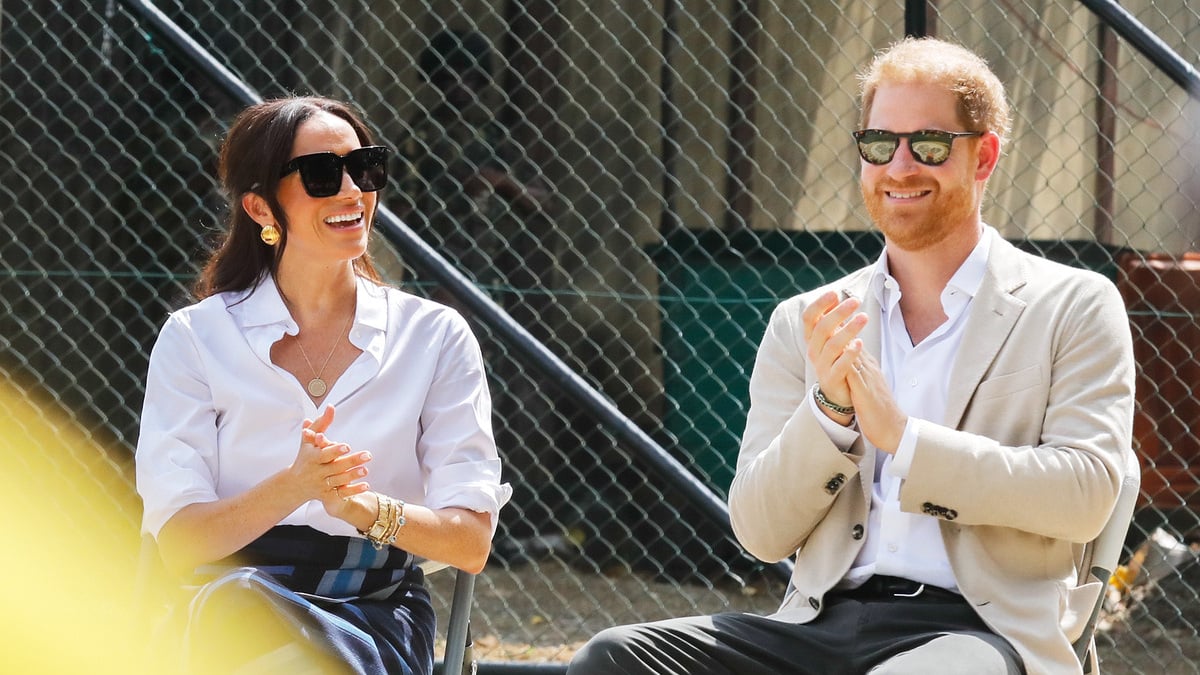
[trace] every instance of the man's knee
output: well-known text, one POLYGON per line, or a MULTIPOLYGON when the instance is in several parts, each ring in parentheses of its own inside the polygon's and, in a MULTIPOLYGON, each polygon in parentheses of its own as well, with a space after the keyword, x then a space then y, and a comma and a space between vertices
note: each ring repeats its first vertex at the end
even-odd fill
POLYGON ((628 671, 632 655, 630 648, 633 636, 633 629, 629 626, 618 626, 603 630, 590 639, 573 657, 568 667, 567 675, 611 675, 628 671))
POLYGON ((890 658, 869 671, 869 675, 915 675, 971 673, 975 675, 1023 675, 1024 671, 1020 658, 1010 644, 998 636, 979 633, 945 634, 913 649, 890 658))

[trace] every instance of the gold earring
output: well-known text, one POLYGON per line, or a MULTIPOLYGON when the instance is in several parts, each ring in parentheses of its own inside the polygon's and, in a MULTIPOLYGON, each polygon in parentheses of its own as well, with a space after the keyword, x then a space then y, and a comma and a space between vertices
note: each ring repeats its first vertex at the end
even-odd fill
POLYGON ((280 232, 274 224, 269 224, 264 226, 263 226, 260 232, 260 237, 263 242, 270 246, 276 245, 279 241, 281 237, 280 232))

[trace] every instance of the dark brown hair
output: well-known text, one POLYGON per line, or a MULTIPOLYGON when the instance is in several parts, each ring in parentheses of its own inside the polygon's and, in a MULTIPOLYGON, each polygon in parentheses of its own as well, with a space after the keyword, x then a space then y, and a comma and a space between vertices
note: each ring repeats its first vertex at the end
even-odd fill
MULTIPOLYGON (((192 290, 198 299, 226 291, 239 291, 255 287, 268 274, 274 275, 288 240, 286 216, 277 198, 281 167, 289 161, 297 131, 302 124, 319 112, 331 113, 349 123, 363 146, 374 145, 372 134, 360 116, 344 103, 321 97, 293 97, 265 101, 251 106, 238 114, 222 144, 219 158, 218 175, 228 206, 228 220, 225 235, 208 260, 192 290), (250 191, 264 198, 280 226, 281 238, 276 246, 266 245, 259 236, 260 227, 242 207, 242 196, 250 191)), ((380 278, 366 252, 353 262, 356 274, 376 281, 380 278)))

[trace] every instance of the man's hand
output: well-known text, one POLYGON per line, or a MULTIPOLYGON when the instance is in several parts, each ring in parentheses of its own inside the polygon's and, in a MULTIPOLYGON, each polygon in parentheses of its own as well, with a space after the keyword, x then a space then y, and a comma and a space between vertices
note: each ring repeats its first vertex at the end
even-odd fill
MULTIPOLYGON (((808 345, 807 356, 816 371, 820 390, 829 401, 841 405, 852 405, 851 389, 848 380, 855 372, 852 367, 862 354, 863 345, 858 336, 867 323, 867 315, 857 311, 861 303, 855 298, 849 298, 839 301, 837 294, 831 291, 822 295, 806 308, 802 316, 805 338, 808 345)), ((845 426, 853 420, 853 415, 840 415, 821 405, 821 410, 831 419, 845 426)))
POLYGON ((890 454, 897 450, 907 422, 907 417, 896 403, 878 361, 870 354, 862 352, 852 364, 852 374, 847 380, 850 391, 850 399, 855 409, 859 428, 870 443, 879 449, 890 454))

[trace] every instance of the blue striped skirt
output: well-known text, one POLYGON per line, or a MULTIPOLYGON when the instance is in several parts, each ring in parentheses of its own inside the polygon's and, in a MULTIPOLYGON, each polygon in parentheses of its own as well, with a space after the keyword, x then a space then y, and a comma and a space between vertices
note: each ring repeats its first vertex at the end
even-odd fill
POLYGON ((411 555, 393 547, 378 552, 366 539, 328 535, 304 526, 277 526, 234 556, 197 570, 199 587, 189 607, 183 655, 191 670, 202 672, 223 671, 250 663, 267 671, 292 672, 295 665, 303 665, 307 672, 406 675, 428 675, 432 672, 435 619, 422 571, 415 566, 411 555))

